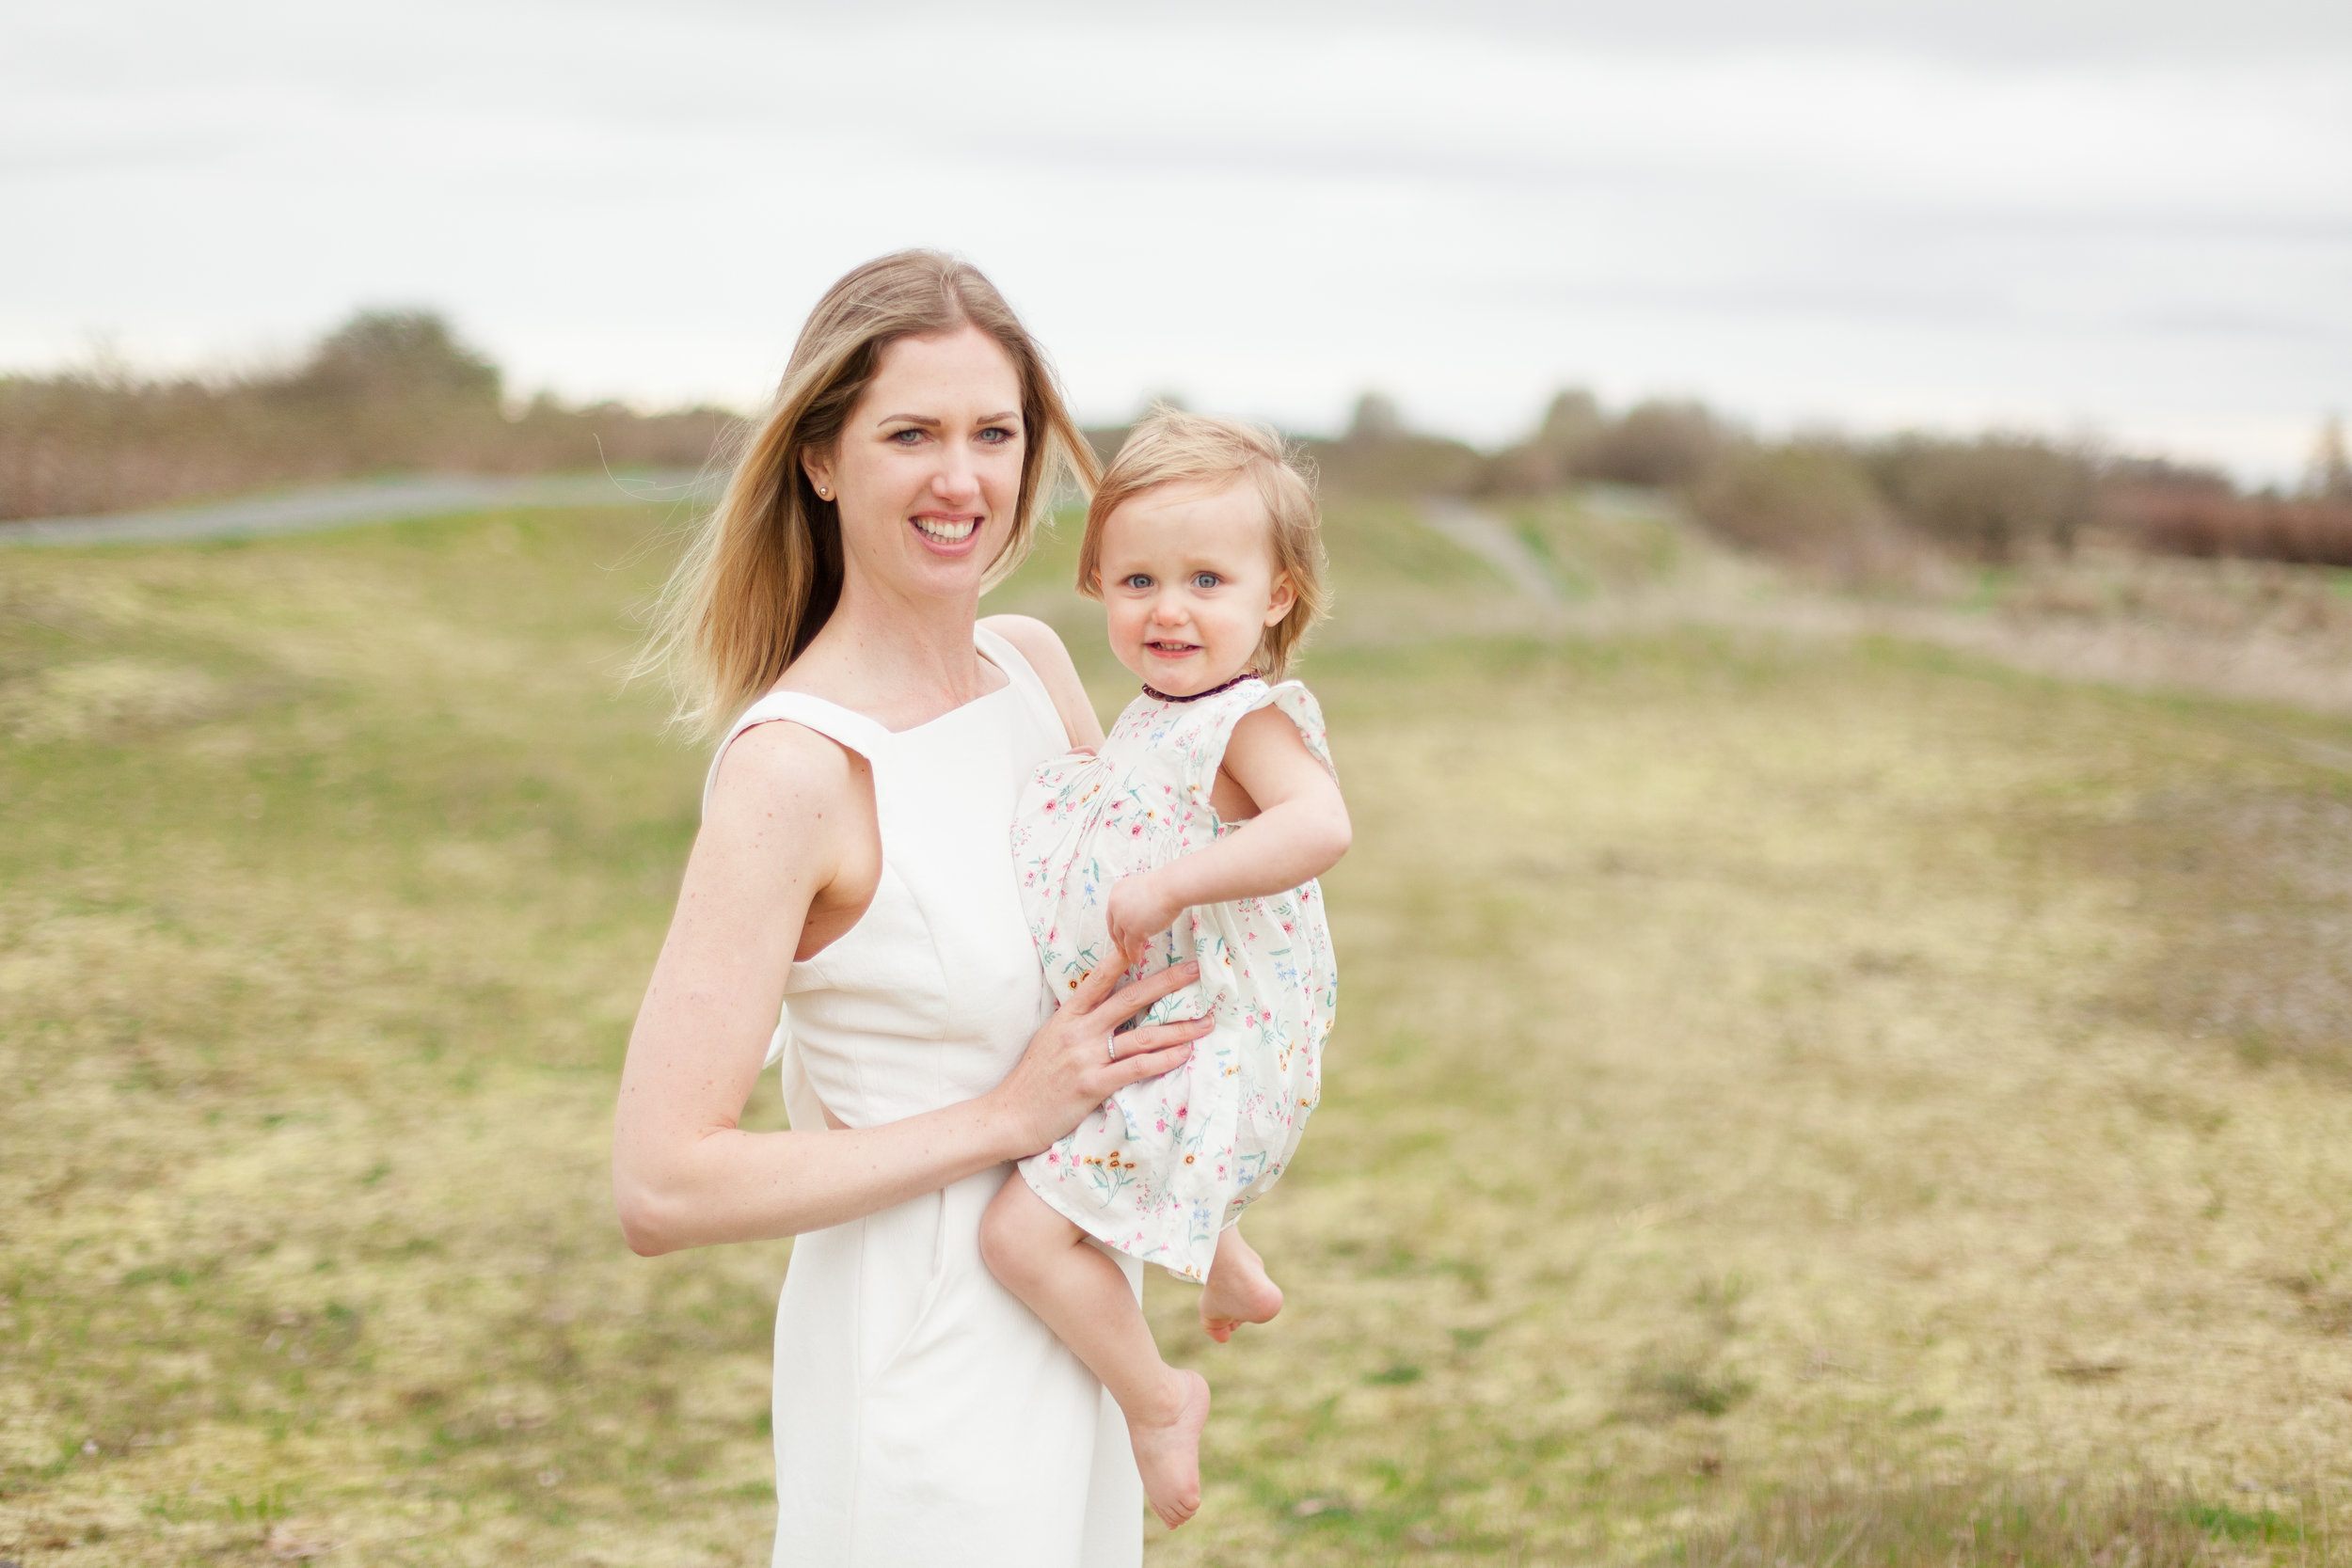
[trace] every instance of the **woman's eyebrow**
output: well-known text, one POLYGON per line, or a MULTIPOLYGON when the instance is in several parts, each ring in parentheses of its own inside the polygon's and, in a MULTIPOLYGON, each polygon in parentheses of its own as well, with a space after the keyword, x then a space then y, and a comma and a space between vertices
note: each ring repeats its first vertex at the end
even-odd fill
MULTIPOLYGON (((936 430, 945 422, 936 417, 917 414, 893 414, 880 417, 876 425, 903 424, 936 430)), ((975 422, 983 425, 1019 421, 1020 415, 1018 409, 996 412, 979 417, 975 422)))

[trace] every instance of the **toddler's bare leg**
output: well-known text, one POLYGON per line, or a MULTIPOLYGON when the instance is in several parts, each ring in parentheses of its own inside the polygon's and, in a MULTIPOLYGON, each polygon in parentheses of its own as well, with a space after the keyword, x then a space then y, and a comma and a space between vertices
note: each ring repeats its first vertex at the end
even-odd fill
POLYGON ((1244 1323, 1264 1323, 1278 1315, 1283 1303, 1282 1292, 1267 1275, 1261 1256, 1242 1238, 1237 1223, 1221 1231, 1210 1273, 1200 1298, 1199 1312, 1205 1331, 1218 1342, 1228 1342, 1235 1330, 1244 1323))
POLYGON ((1083 1232, 1037 1196, 1016 1171, 1006 1182, 984 1217, 980 1238, 983 1257, 996 1278, 1030 1307, 1104 1385, 1126 1418, 1133 1449, 1151 1505, 1170 1528, 1184 1523, 1200 1508, 1199 1445, 1210 1405, 1210 1388, 1199 1374, 1165 1364, 1122 1269, 1086 1240, 1083 1232))

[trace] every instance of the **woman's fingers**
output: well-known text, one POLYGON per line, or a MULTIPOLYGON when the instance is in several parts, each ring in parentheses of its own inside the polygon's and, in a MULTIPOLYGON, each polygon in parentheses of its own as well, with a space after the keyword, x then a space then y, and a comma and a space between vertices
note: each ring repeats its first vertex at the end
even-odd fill
POLYGON ((1106 961, 1099 964, 1086 974, 1062 1004, 1063 1007, 1082 1013, 1092 1010, 1108 997, 1117 986, 1125 967, 1123 963, 1106 961))
POLYGON ((1199 979, 1199 963, 1188 961, 1155 972, 1109 994, 1108 1001, 1113 1016, 1121 1020, 1136 1016, 1159 1000, 1199 979))
POLYGON ((1119 1058, 1187 1045, 1208 1034, 1215 1025, 1212 1018, 1200 1018, 1141 1027, 1116 1036, 1119 1058))
POLYGON ((1142 1050, 1121 1054, 1115 1063, 1116 1071, 1111 1075, 1111 1085, 1114 1088, 1169 1072, 1181 1068, 1191 1053, 1193 1043, 1192 1038, 1187 1038, 1156 1050, 1142 1050))

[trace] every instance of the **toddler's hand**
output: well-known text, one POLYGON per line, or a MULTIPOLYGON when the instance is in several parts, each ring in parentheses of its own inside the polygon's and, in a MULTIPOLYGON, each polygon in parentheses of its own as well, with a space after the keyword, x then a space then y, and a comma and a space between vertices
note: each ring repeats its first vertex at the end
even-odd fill
POLYGON ((1131 965, 1142 957, 1154 937, 1169 928, 1184 907, 1161 893, 1156 876, 1148 873, 1120 879, 1112 886, 1106 911, 1110 937, 1125 962, 1131 965))

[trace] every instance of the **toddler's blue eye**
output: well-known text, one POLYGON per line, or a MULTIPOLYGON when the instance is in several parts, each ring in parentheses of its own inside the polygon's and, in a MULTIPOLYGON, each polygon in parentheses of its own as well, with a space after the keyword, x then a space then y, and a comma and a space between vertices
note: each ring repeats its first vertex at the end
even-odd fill
POLYGON ((1194 575, 1193 585, 1197 588, 1207 589, 1218 586, 1221 580, 1216 574, 1209 572, 1200 572, 1194 575))
POLYGON ((1131 589, 1145 589, 1152 586, 1152 580, 1147 574, 1132 574, 1123 579, 1123 585, 1131 589))

